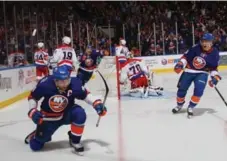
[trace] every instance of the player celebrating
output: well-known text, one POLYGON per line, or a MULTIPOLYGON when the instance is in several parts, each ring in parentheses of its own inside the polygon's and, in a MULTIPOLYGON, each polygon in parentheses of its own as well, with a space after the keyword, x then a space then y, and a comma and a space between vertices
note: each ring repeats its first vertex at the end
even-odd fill
POLYGON ((36 67, 36 69, 37 81, 38 81, 49 74, 48 65, 48 61, 49 57, 47 52, 45 52, 44 45, 44 43, 40 42, 37 45, 38 49, 35 53, 34 55, 34 59, 36 67))
POLYGON ((151 74, 148 70, 148 69, 144 63, 139 59, 135 59, 129 58, 127 62, 122 66, 122 70, 120 76, 120 83, 125 85, 126 84, 128 79, 131 81, 131 87, 130 85, 129 95, 133 97, 140 97, 144 98, 150 95, 154 95, 154 93, 157 95, 162 95, 163 88, 159 87, 160 88, 156 88, 152 86, 151 85, 152 72, 151 74))
POLYGON ((81 80, 76 77, 70 79, 70 71, 64 66, 54 68, 53 75, 46 77, 40 81, 36 87, 31 93, 28 100, 29 101, 30 109, 28 115, 37 126, 36 131, 32 133, 26 138, 25 142, 29 141, 30 147, 33 151, 37 151, 42 149, 45 143, 51 141, 51 138, 54 133, 60 126, 65 125, 71 124, 71 131, 69 132, 70 144, 74 147, 76 152, 82 156, 84 149, 80 142, 83 132, 85 124, 86 118, 86 114, 84 110, 80 105, 74 104, 75 99, 83 100, 94 107, 99 116, 104 116, 107 111, 101 100, 93 97, 82 85, 81 80), (40 109, 42 110, 37 110, 38 102, 42 97, 44 98, 41 104, 40 109))
POLYGON ((69 71, 71 71, 77 67, 78 62, 75 51, 70 45, 71 41, 70 37, 64 36, 62 40, 62 45, 55 50, 53 56, 51 60, 51 63, 57 63, 57 66, 66 66, 69 71))
POLYGON ((86 50, 84 55, 82 55, 80 59, 80 63, 77 76, 82 80, 83 85, 88 82, 93 74, 94 70, 95 69, 96 69, 99 64, 100 64, 102 55, 101 54, 99 51, 100 50, 92 50, 92 49, 89 45, 86 50))
POLYGON ((189 119, 193 115, 193 111, 194 107, 198 104, 203 94, 208 79, 208 75, 210 72, 211 78, 210 82, 209 80, 209 85, 212 87, 216 85, 221 78, 217 70, 218 66, 219 58, 219 53, 217 49, 212 47, 213 35, 209 33, 207 33, 202 36, 201 43, 189 49, 183 56, 177 64, 176 64, 174 69, 176 73, 180 73, 185 67, 185 69, 180 78, 178 83, 177 100, 177 106, 171 112, 176 113, 180 111, 183 106, 185 102, 185 97, 187 93, 187 91, 193 81, 194 83, 194 91, 190 101, 187 109, 188 117, 189 119))
POLYGON ((127 57, 128 58, 130 54, 129 50, 126 46, 126 41, 123 39, 121 39, 119 43, 119 46, 116 47, 116 56, 118 56, 118 59, 120 64, 120 68, 121 68, 123 64, 127 61, 127 57))

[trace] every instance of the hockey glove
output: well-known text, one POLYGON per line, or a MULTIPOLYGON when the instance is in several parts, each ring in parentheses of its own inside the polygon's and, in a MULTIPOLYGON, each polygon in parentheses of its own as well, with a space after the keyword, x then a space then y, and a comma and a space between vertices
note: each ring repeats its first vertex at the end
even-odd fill
POLYGON ((34 123, 38 125, 42 124, 43 120, 43 116, 42 113, 35 108, 32 108, 28 113, 28 115, 32 120, 34 123))
POLYGON ((182 62, 180 61, 175 65, 174 70, 178 75, 181 71, 182 71, 184 66, 182 62))
POLYGON ((216 86, 217 84, 221 79, 222 78, 218 75, 214 75, 216 76, 211 76, 211 80, 209 80, 209 83, 210 87, 216 86))
POLYGON ((106 107, 104 106, 100 99, 96 100, 93 104, 93 106, 99 116, 103 116, 106 115, 107 111, 106 107))

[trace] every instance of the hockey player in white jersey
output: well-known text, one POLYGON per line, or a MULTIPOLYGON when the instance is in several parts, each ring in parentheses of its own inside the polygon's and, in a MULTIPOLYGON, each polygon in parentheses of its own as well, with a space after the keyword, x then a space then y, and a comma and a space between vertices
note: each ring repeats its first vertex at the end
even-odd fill
POLYGON ((70 42, 71 44, 71 38, 66 36, 64 36, 62 40, 62 45, 55 50, 52 58, 50 62, 53 63, 57 63, 57 66, 66 66, 67 68, 70 72, 74 70, 77 66, 79 64, 76 55, 75 50, 71 47, 70 42))
POLYGON ((120 70, 122 66, 125 62, 126 62, 128 57, 129 57, 130 53, 128 47, 126 47, 126 41, 123 39, 121 39, 119 43, 119 47, 118 45, 115 50, 116 50, 116 56, 118 56, 118 60, 120 64, 120 70))
POLYGON ((37 44, 37 48, 39 48, 35 51, 34 58, 35 63, 36 67, 36 73, 37 81, 38 81, 44 77, 49 75, 48 64, 49 64, 48 62, 49 56, 47 52, 45 51, 44 47, 44 43, 40 42, 37 44))
POLYGON ((150 72, 144 62, 140 59, 133 59, 129 58, 126 63, 122 66, 122 70, 120 76, 120 83, 126 85, 128 80, 130 81, 130 88, 128 92, 129 96, 134 97, 138 97, 145 98, 149 96, 149 95, 153 96, 154 94, 157 95, 162 95, 163 89, 164 88, 159 87, 155 87, 151 85, 153 74, 153 72, 150 72))

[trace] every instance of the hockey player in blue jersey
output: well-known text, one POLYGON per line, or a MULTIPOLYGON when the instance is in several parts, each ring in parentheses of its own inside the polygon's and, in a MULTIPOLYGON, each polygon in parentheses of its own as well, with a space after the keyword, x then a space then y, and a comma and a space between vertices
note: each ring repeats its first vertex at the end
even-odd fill
POLYGON ((79 60, 80 62, 79 68, 77 74, 77 75, 82 81, 83 85, 89 81, 92 76, 94 71, 97 67, 101 61, 102 56, 99 50, 92 50, 92 49, 89 45, 86 50, 84 55, 81 56, 79 60))
POLYGON ((200 44, 198 44, 189 49, 183 56, 177 64, 176 64, 174 69, 176 73, 180 73, 184 68, 184 70, 180 78, 178 83, 177 100, 177 106, 173 109, 172 110, 173 113, 178 113, 181 109, 183 106, 185 102, 185 97, 190 86, 193 81, 194 85, 194 91, 190 101, 187 110, 188 116, 190 119, 192 115, 193 117, 193 111, 194 107, 198 104, 204 92, 207 82, 210 73, 211 79, 208 84, 212 87, 216 85, 218 85, 217 84, 221 78, 217 70, 219 62, 219 53, 217 49, 212 46, 213 39, 214 39, 212 34, 208 33, 207 33, 202 36, 202 38, 200 44))
POLYGON ((45 143, 51 141, 51 138, 54 133, 60 126, 71 124, 71 129, 68 133, 71 146, 73 146, 75 150, 78 154, 82 154, 84 150, 83 146, 80 142, 83 132, 85 124, 86 118, 86 114, 83 108, 79 105, 74 103, 75 99, 83 100, 94 107, 99 116, 104 116, 107 111, 101 100, 96 98, 89 93, 87 91, 82 85, 81 80, 76 77, 70 79, 70 74, 65 66, 54 68, 53 75, 46 77, 39 82, 36 87, 31 93, 28 100, 30 109, 28 115, 37 126, 36 130, 27 137, 25 141, 30 144, 30 148, 34 151, 38 151, 42 149, 45 143), (40 106, 40 110, 37 109, 38 102, 42 97, 43 99, 40 106))

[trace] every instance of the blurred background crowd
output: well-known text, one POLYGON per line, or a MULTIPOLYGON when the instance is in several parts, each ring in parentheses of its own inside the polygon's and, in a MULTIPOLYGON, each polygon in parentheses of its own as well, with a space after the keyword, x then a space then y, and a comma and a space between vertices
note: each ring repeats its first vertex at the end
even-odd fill
POLYGON ((218 1, 212 2, 177 2, 148 2, 144 1, 138 2, 134 1, 112 2, 107 2, 103 1, 97 2, 90 1, 78 2, 67 2, 63 1, 53 2, 16 2, 4 1, 0 3, 0 10, 3 12, 0 15, 0 64, 7 64, 7 55, 13 52, 19 51, 24 53, 31 64, 34 50, 38 41, 43 41, 51 56, 53 51, 60 43, 63 36, 70 36, 73 40, 73 46, 78 54, 84 51, 87 45, 90 45, 97 49, 101 50, 104 55, 115 55, 115 46, 118 45, 120 38, 124 38, 130 50, 137 56, 149 56, 175 54, 181 54, 191 46, 199 42, 201 35, 205 32, 211 32, 215 37, 214 46, 221 51, 227 51, 227 40, 226 36, 227 28, 227 3, 218 1), (32 36, 34 29, 38 31, 32 36))

